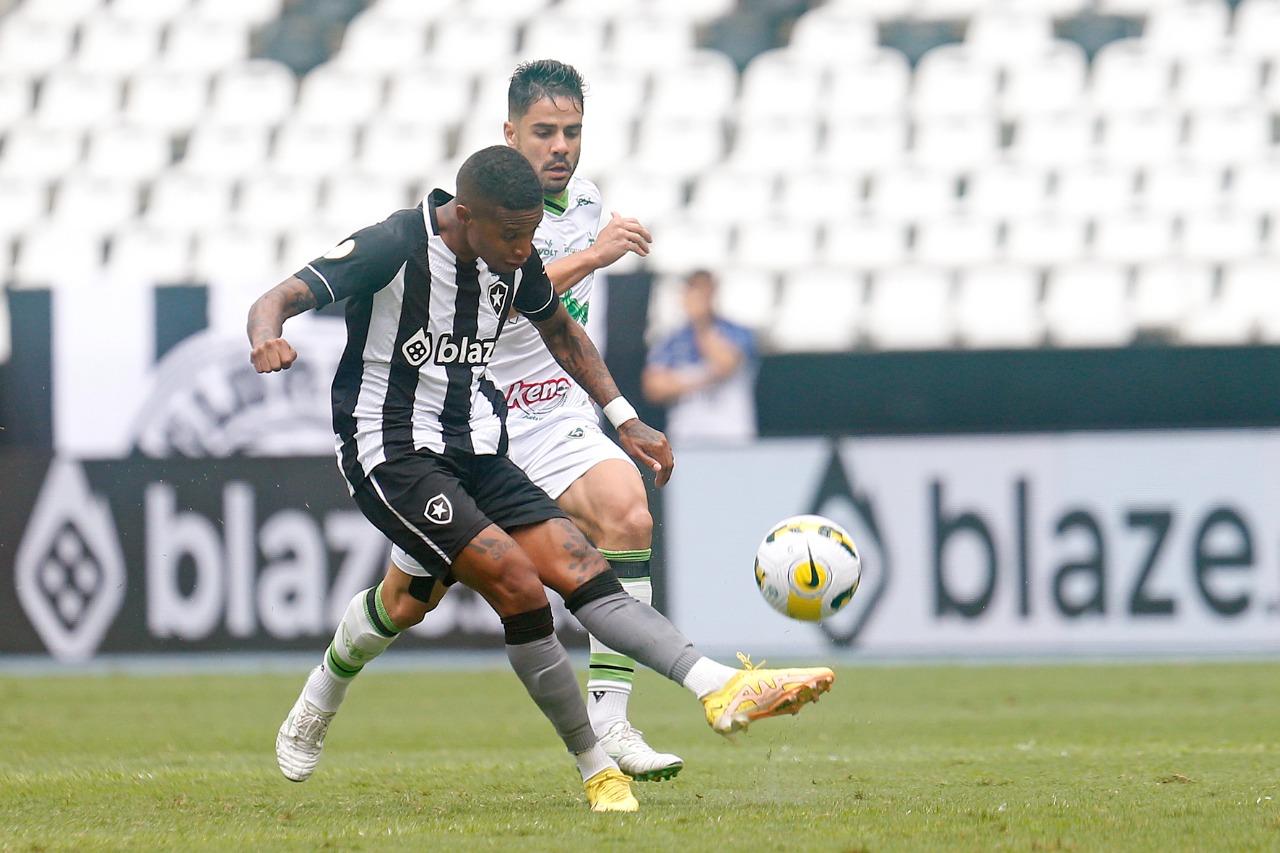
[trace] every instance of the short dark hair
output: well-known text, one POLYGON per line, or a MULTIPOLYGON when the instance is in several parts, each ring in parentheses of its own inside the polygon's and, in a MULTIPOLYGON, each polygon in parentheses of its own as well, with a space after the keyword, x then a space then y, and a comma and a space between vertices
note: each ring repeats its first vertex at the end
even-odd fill
POLYGON ((580 73, 573 66, 551 59, 522 62, 511 75, 508 93, 508 119, 514 121, 525 115, 534 103, 544 98, 557 99, 568 96, 583 110, 586 85, 580 73))
POLYGON ((543 188, 533 168, 521 153, 505 145, 496 145, 482 149, 468 157, 459 170, 457 177, 457 197, 459 202, 470 207, 500 207, 509 210, 526 210, 543 206, 543 188))

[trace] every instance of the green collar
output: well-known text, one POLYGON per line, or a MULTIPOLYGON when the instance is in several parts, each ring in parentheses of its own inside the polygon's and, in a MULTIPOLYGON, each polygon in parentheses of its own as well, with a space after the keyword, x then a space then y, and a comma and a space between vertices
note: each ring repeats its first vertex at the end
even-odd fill
POLYGON ((559 215, 564 213, 567 209, 568 195, 568 187, 557 197, 548 196, 544 196, 544 208, 551 213, 559 215))

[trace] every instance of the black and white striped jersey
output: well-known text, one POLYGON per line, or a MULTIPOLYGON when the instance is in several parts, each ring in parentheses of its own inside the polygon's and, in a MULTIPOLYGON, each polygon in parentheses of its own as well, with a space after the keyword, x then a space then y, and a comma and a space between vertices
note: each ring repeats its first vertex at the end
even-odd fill
POLYGON ((493 274, 483 260, 459 261, 440 236, 435 211, 452 197, 437 188, 417 208, 398 211, 380 223, 364 228, 295 274, 309 286, 321 306, 346 298, 347 342, 332 384, 333 425, 341 467, 352 484, 357 484, 379 464, 421 448, 441 453, 447 449, 479 454, 506 452, 505 402, 486 368, 505 319, 511 308, 536 321, 550 317, 558 307, 555 293, 536 251, 521 269, 512 274, 493 274))

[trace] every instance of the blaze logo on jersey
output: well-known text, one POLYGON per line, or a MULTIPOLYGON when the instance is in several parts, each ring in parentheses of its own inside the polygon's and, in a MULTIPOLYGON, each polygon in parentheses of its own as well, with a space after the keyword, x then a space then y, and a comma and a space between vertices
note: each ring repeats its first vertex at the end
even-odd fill
POLYGON ((473 339, 465 335, 458 339, 451 335, 440 335, 434 338, 422 328, 402 345, 402 352, 406 360, 413 366, 417 367, 433 356, 434 363, 441 365, 457 364, 462 365, 484 365, 490 361, 497 338, 483 338, 473 339))
POLYGON ((500 316, 502 312, 506 299, 509 287, 505 281, 500 280, 493 283, 490 287, 488 293, 488 298, 491 306, 495 314, 500 316))

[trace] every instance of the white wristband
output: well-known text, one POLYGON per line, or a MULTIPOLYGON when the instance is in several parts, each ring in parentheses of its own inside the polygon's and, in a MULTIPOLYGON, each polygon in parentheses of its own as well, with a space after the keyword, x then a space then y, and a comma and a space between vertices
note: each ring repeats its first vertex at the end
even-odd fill
POLYGON ((618 396, 603 407, 603 413, 610 422, 616 429, 627 421, 638 417, 636 410, 624 397, 618 396))

